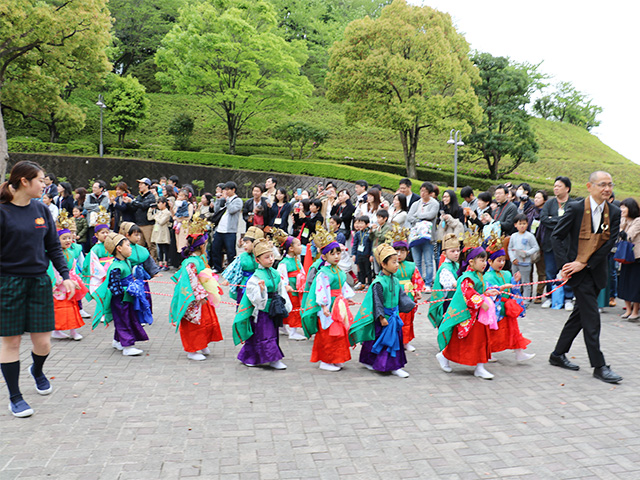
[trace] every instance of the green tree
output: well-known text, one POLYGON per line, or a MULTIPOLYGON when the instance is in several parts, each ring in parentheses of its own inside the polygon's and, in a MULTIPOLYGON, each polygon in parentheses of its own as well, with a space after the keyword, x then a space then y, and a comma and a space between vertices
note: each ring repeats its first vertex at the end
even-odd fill
POLYGON ((530 116, 525 109, 530 102, 530 95, 536 88, 542 77, 536 73, 536 66, 514 64, 504 57, 494 57, 487 53, 476 53, 472 59, 474 63, 479 69, 482 82, 474 87, 484 113, 481 122, 472 124, 472 133, 466 138, 466 142, 479 157, 475 161, 485 161, 489 169, 491 178, 496 180, 513 171, 521 164, 527 162, 533 163, 537 161, 538 145, 529 123, 530 116))
POLYGON ((5 129, 1 109, 2 103, 24 112, 35 111, 35 107, 27 109, 27 104, 38 102, 54 102, 71 82, 80 83, 90 83, 98 81, 111 67, 105 53, 107 47, 111 42, 109 13, 106 7, 106 0, 69 0, 61 2, 30 0, 3 0, 0 4, 0 178, 4 177, 8 155, 5 129), (39 90, 34 93, 35 86, 39 86, 39 90))
POLYGON ((593 104, 591 99, 585 94, 577 90, 571 82, 561 82, 555 85, 555 91, 538 99, 534 102, 533 109, 536 114, 543 118, 572 124, 584 128, 588 131, 595 127, 599 126, 601 122, 597 120, 597 116, 602 113, 602 107, 593 104))
POLYGON ((300 68, 307 58, 305 45, 302 41, 286 42, 277 28, 275 10, 266 0, 208 0, 198 4, 185 6, 181 11, 178 22, 162 41, 162 46, 156 54, 156 62, 161 71, 158 75, 159 80, 168 88, 174 88, 179 92, 202 96, 204 105, 226 124, 230 153, 234 155, 239 132, 251 121, 255 125, 271 111, 283 109, 293 112, 303 107, 313 88, 307 78, 300 75, 300 68))
POLYGON ((416 153, 421 131, 428 128, 437 133, 454 127, 467 131, 466 122, 480 118, 481 112, 472 84, 479 82, 478 72, 468 58, 469 48, 467 42, 454 28, 449 15, 427 7, 410 6, 403 0, 395 0, 392 4, 383 9, 380 17, 374 21, 368 17, 350 23, 345 32, 345 39, 332 46, 327 79, 328 90, 327 97, 333 102, 347 102, 346 117, 348 123, 365 121, 398 131, 403 148, 407 175, 416 179, 416 153))
POLYGON ((147 97, 145 88, 136 78, 129 75, 125 77, 112 74, 107 79, 106 85, 107 89, 104 102, 107 107, 105 121, 106 128, 112 132, 118 134, 118 141, 124 144, 125 137, 128 132, 134 131, 147 116, 149 101, 147 97))
POLYGON ((170 123, 168 129, 168 133, 174 137, 174 150, 188 150, 190 143, 190 138, 193 132, 194 126, 194 121, 192 117, 184 113, 176 116, 170 123))
POLYGON ((312 142, 310 150, 305 158, 310 158, 315 150, 328 140, 329 134, 327 130, 317 128, 302 122, 293 122, 276 127, 272 133, 273 137, 283 142, 288 149, 292 160, 297 156, 299 159, 303 159, 304 149, 308 142, 312 142))

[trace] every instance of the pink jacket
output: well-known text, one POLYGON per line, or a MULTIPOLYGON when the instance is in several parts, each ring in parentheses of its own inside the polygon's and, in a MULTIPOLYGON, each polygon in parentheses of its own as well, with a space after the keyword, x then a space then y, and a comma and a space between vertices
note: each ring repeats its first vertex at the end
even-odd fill
POLYGON ((640 217, 639 217, 632 220, 628 218, 622 218, 620 227, 621 231, 625 231, 627 234, 627 240, 634 244, 634 254, 636 259, 640 259, 640 217))

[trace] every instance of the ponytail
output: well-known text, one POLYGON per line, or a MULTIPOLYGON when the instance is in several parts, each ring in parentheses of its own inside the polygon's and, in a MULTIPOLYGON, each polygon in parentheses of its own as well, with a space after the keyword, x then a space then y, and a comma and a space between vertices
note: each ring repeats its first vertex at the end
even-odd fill
POLYGON ((30 181, 37 177, 40 172, 44 171, 40 165, 34 162, 28 161, 20 161, 14 165, 11 171, 9 179, 0 185, 0 203, 4 204, 9 203, 13 200, 14 194, 20 187, 22 178, 24 178, 30 181))

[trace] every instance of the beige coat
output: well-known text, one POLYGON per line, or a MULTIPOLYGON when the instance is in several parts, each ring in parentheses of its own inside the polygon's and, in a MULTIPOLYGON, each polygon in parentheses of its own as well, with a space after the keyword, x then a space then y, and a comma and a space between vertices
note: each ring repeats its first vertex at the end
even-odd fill
POLYGON ((636 259, 640 259, 640 217, 639 217, 632 220, 628 218, 622 218, 621 223, 620 229, 627 233, 627 240, 634 244, 634 254, 636 259))
POLYGON ((155 224, 152 232, 151 241, 155 243, 162 244, 170 244, 170 239, 169 222, 171 219, 171 212, 167 209, 162 210, 156 209, 154 215, 155 224))

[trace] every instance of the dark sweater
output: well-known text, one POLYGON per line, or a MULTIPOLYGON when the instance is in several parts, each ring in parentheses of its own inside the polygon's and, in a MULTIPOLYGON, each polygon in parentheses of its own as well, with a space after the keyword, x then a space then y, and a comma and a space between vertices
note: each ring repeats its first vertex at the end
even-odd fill
POLYGON ((28 206, 21 207, 10 203, 0 205, 0 275, 5 276, 28 277, 37 277, 46 275, 50 260, 64 279, 69 279, 68 266, 61 247, 53 218, 47 206, 40 202, 32 200, 28 206))

